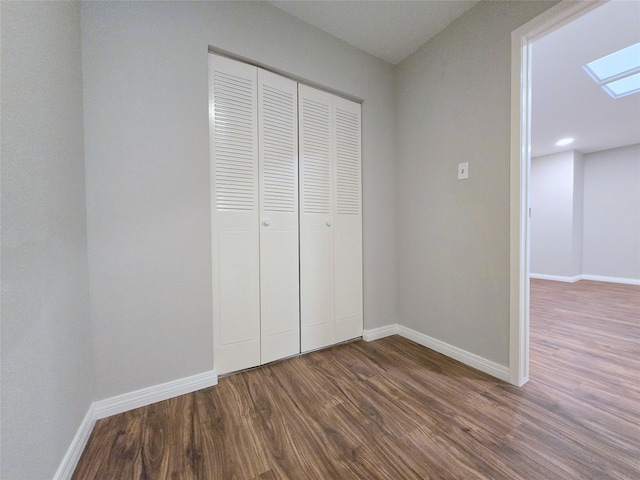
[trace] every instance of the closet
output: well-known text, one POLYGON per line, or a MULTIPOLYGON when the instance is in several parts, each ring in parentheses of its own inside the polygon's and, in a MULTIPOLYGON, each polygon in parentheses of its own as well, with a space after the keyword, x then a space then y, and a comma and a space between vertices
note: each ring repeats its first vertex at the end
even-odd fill
POLYGON ((211 179, 214 356, 215 370, 222 374, 251 367, 361 336, 363 325, 362 298, 362 250, 360 105, 329 93, 306 86, 254 66, 213 54, 209 54, 209 88, 211 179))

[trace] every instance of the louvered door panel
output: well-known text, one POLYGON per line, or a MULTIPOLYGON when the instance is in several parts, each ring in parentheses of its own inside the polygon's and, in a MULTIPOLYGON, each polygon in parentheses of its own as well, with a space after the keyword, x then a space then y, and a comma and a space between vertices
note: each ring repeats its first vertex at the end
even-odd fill
POLYGON ((335 214, 334 246, 335 250, 335 342, 340 342, 361 336, 363 328, 363 288, 362 255, 361 174, 361 105, 336 96, 334 100, 334 134, 336 149, 335 178, 336 190, 334 210, 335 214))
POLYGON ((300 352, 298 229, 298 148, 297 83, 259 68, 258 72, 259 140, 261 217, 260 236, 261 320, 261 364, 296 354, 300 352))
MULTIPOLYGON (((301 101, 301 108, 302 124, 301 128, 302 144, 302 206, 304 214, 312 214, 331 215, 332 190, 331 186, 332 152, 330 140, 331 130, 330 105, 305 96, 301 101)), ((302 86, 300 88, 304 90, 308 90, 302 86)))
POLYGON ((301 351, 308 351, 334 343, 334 258, 333 233, 333 190, 334 150, 331 139, 332 135, 332 96, 327 93, 299 84, 298 95, 299 107, 300 173, 300 294, 301 328, 301 351))
POLYGON ((236 210, 241 211, 252 211, 256 208, 257 179, 255 173, 255 133, 256 105, 251 103, 255 98, 255 80, 246 78, 220 71, 213 71, 214 109, 215 205, 218 211, 236 210))
POLYGON ((336 167, 336 214, 360 215, 361 190, 360 131, 360 116, 358 112, 350 111, 359 108, 358 104, 345 105, 341 102, 335 109, 336 167))
POLYGON ((209 55, 209 67, 211 180, 213 296, 214 360, 217 373, 221 374, 258 365, 260 361, 260 319, 258 163, 257 86, 257 72, 255 67, 214 55, 209 55))

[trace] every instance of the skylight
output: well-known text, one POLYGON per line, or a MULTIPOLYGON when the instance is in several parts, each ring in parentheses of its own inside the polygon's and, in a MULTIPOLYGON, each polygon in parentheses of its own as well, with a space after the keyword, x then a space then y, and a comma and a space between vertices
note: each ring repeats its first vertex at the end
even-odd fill
POLYGON ((640 92, 640 72, 635 74, 631 75, 609 83, 602 87, 614 98, 634 93, 640 92))
POLYGON ((591 62, 584 66, 585 71, 613 98, 617 98, 635 93, 640 91, 640 42, 639 42, 600 58, 591 62))

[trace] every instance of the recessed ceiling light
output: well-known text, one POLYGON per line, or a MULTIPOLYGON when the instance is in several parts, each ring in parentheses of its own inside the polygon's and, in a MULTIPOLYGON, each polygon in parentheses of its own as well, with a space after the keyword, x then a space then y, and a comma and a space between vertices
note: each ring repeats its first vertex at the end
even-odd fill
POLYGON ((572 138, 563 138, 556 143, 556 146, 565 146, 570 144, 575 140, 572 138))
POLYGON ((617 98, 635 93, 640 91, 640 42, 634 44, 595 60, 589 63, 582 68, 593 78, 595 82, 607 92, 612 98, 617 98))

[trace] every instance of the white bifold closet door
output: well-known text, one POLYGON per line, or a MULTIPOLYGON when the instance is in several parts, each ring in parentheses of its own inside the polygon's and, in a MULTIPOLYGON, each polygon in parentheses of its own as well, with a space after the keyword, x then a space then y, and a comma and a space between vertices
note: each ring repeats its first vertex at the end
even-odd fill
POLYGON ((211 171, 214 355, 215 370, 220 374, 247 368, 288 356, 299 352, 299 279, 298 252, 298 169, 296 83, 246 64, 215 55, 209 55, 211 171))
POLYGON ((361 146, 361 108, 359 104, 307 86, 299 85, 298 95, 300 158, 300 270, 301 351, 308 351, 361 336, 363 327, 362 281, 361 146))
POLYGON ((300 352, 298 224, 298 129, 297 106, 297 83, 293 81, 266 71, 259 68, 258 72, 260 212, 261 217, 260 236, 261 333, 261 364, 296 354, 300 352))
POLYGON ((214 355, 215 367, 218 373, 226 373, 260 364, 260 270, 258 168, 257 87, 256 68, 227 58, 209 55, 210 126, 212 236, 214 355))

